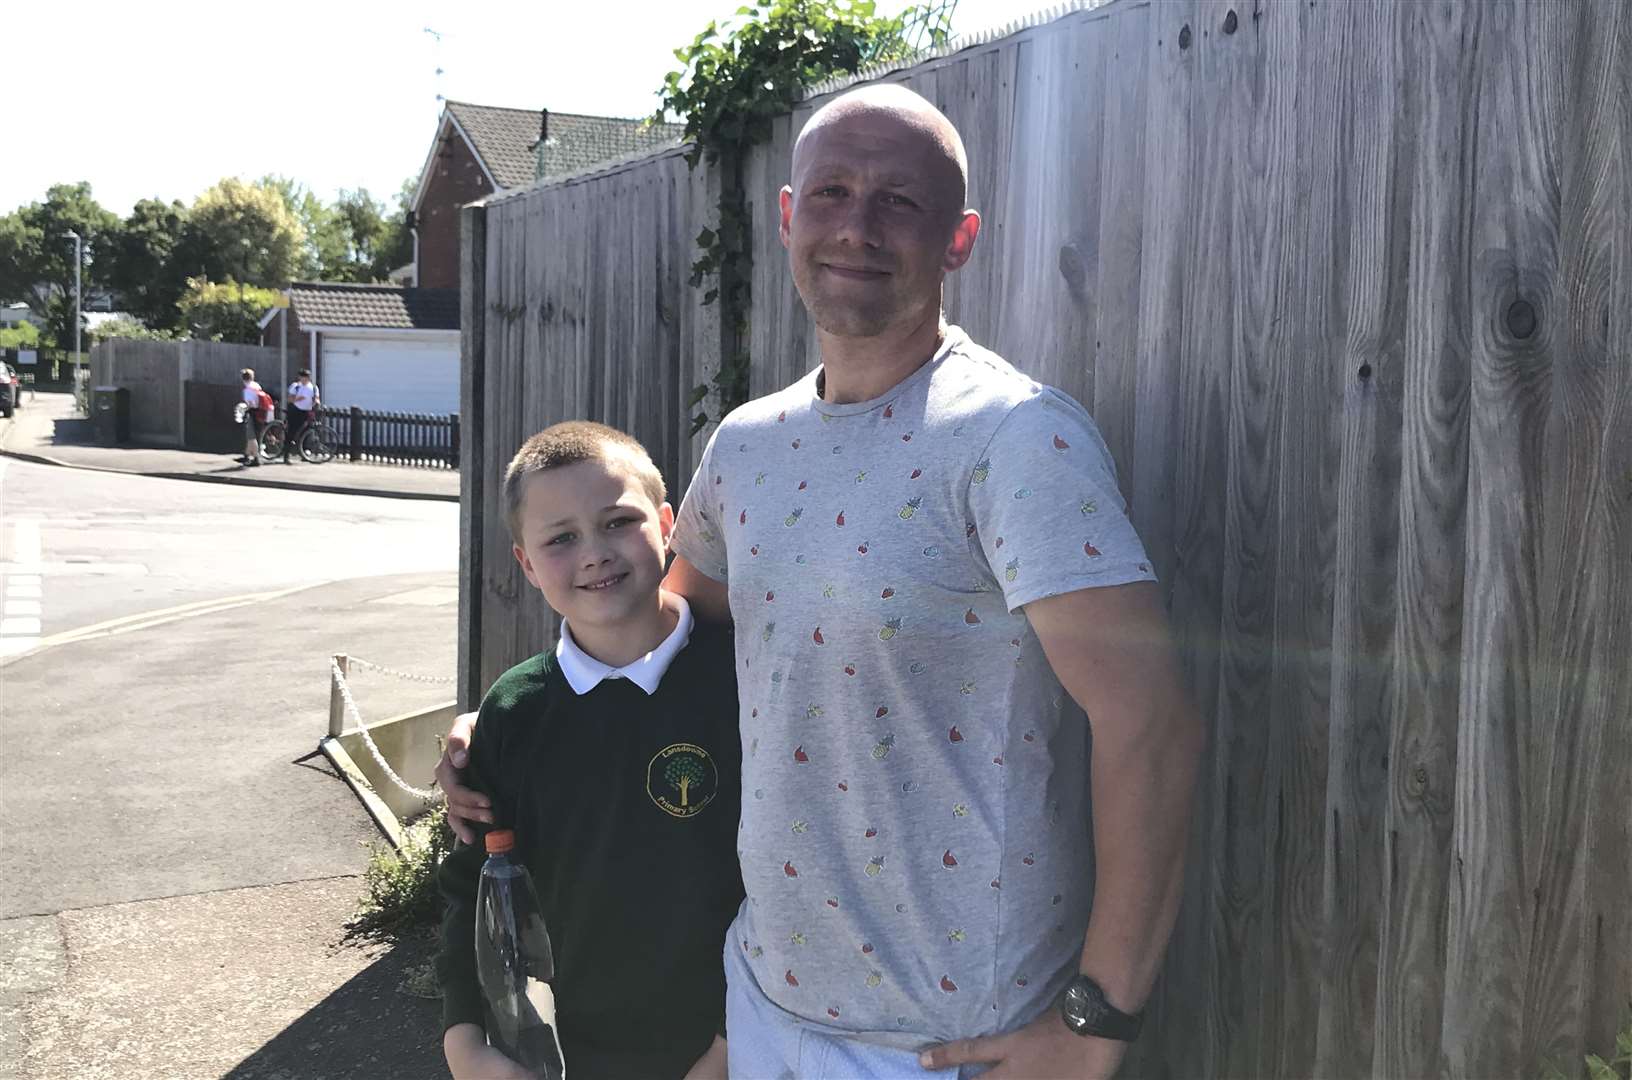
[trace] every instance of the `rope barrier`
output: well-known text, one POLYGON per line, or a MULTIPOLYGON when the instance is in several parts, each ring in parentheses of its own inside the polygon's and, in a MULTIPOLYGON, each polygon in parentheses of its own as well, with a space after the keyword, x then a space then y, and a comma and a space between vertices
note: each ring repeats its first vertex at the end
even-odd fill
POLYGON ((380 673, 393 676, 402 680, 441 685, 452 685, 457 680, 453 677, 445 677, 421 675, 404 672, 354 657, 348 657, 348 663, 380 673))
MULTIPOLYGON (((347 718, 359 733, 373 758, 388 779, 400 789, 423 802, 432 803, 442 799, 442 794, 438 788, 421 789, 414 787, 402 779, 388 763, 374 741, 356 706, 344 673, 337 662, 331 658, 331 675, 341 694, 347 718)), ((394 671, 353 658, 348 658, 348 663, 356 664, 416 681, 435 682, 452 682, 452 679, 443 680, 432 677, 410 675, 394 671)))

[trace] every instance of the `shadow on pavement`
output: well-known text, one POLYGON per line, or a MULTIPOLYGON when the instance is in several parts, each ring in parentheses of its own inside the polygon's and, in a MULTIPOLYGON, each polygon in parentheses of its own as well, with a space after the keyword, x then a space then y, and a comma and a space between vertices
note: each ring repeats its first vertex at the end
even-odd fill
POLYGON ((91 445, 96 442, 95 431, 91 419, 84 417, 71 416, 53 418, 53 429, 50 439, 51 445, 91 445))
POLYGON ((428 936, 393 948, 224 1075, 226 1080, 320 1080, 396 1078, 403 1080, 445 1080, 447 1073, 441 1049, 440 1002, 412 996, 399 991, 406 969, 427 963, 434 957, 435 940, 428 936))

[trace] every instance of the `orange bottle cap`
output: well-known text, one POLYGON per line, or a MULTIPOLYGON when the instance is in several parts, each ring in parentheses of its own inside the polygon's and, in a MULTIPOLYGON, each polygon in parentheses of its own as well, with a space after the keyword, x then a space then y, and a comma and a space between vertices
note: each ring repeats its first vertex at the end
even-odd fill
POLYGON ((485 848, 488 854, 506 853, 512 850, 514 846, 514 831, 509 829, 495 829, 488 832, 485 836, 485 848))

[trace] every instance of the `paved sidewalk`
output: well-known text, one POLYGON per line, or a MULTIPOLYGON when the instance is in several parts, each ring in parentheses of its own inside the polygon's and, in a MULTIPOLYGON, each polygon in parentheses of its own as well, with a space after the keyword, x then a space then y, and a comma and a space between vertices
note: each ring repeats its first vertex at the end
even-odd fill
POLYGON ((320 465, 270 463, 253 467, 241 466, 233 455, 140 445, 98 446, 90 420, 76 414, 71 394, 41 392, 14 413, 10 421, 0 421, 0 454, 46 464, 166 478, 401 498, 459 501, 459 475, 457 470, 339 462, 320 465))

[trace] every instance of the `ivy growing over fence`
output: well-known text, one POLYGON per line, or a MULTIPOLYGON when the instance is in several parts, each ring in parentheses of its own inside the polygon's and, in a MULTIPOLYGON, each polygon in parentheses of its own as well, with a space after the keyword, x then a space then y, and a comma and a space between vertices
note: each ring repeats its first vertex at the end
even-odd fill
MULTIPOLYGON (((688 45, 674 51, 682 67, 668 74, 660 91, 659 121, 667 114, 684 117, 688 164, 694 169, 701 159, 720 170, 721 186, 717 228, 703 230, 696 239, 698 250, 689 281, 694 287, 713 279, 703 303, 720 302, 724 336, 720 370, 713 381, 719 395, 721 415, 747 399, 749 379, 748 324, 751 301, 751 222, 742 179, 749 148, 768 139, 773 119, 791 111, 809 86, 879 64, 903 61, 946 42, 957 0, 937 0, 908 8, 896 17, 877 16, 873 0, 756 0, 723 25, 712 22, 688 45)), ((687 408, 699 408, 692 421, 693 435, 713 419, 700 406, 711 388, 701 383, 690 394, 687 408)))

